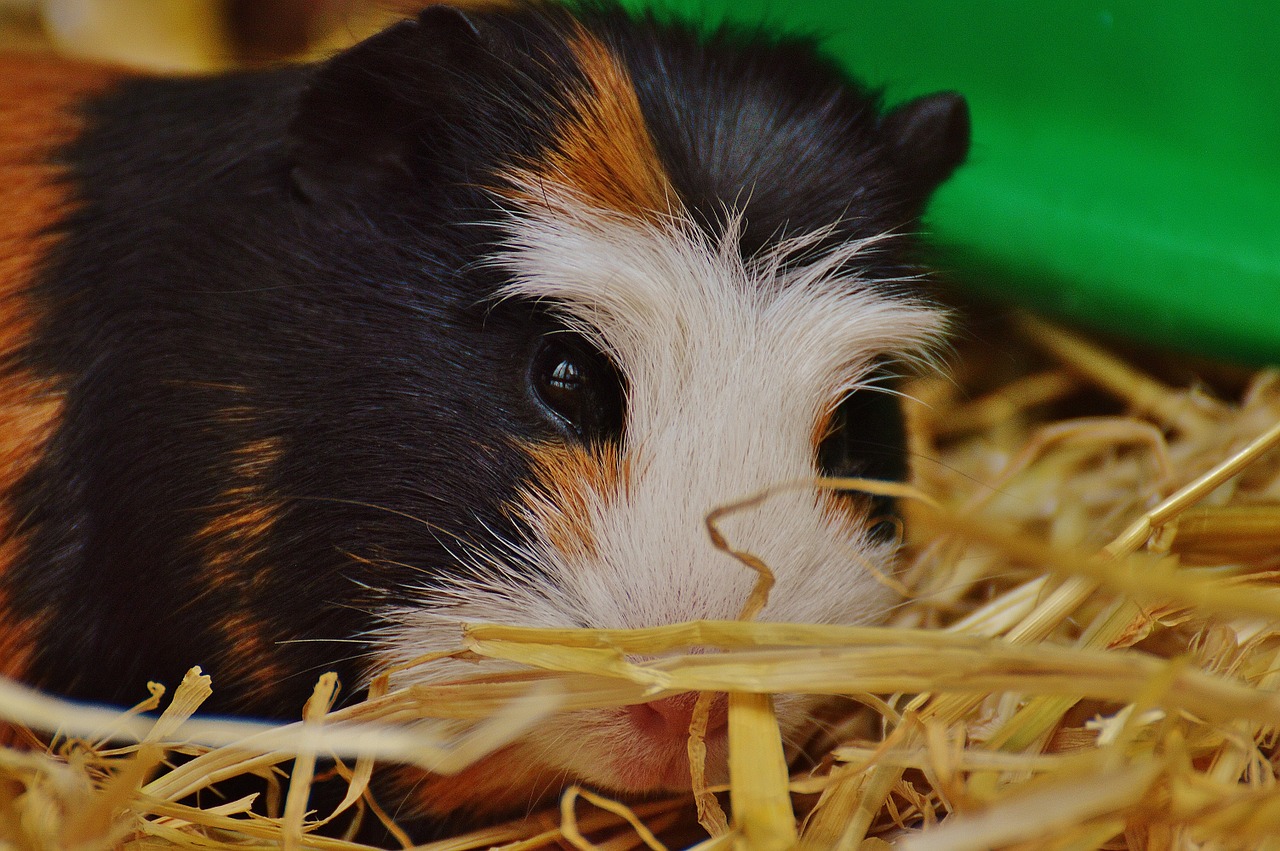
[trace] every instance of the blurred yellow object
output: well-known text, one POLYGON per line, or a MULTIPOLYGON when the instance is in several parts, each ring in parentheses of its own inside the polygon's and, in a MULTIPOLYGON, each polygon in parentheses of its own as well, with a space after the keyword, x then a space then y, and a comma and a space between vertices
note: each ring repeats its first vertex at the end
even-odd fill
POLYGON ((230 65, 235 56, 223 23, 221 0, 44 0, 39 5, 45 28, 57 49, 67 55, 122 63, 159 71, 200 71, 217 69, 230 65))

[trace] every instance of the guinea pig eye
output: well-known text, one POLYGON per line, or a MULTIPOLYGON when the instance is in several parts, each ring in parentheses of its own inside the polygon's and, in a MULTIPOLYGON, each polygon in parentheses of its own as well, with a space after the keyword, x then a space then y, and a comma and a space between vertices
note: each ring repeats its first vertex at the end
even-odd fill
POLYGON ((532 389, 539 401, 582 440, 597 440, 620 437, 624 415, 624 392, 620 375, 609 359, 579 338, 564 334, 555 334, 545 338, 535 354, 530 375, 532 389))
MULTIPOLYGON (((844 398, 835 409, 825 437, 817 449, 817 461, 822 474, 835 477, 853 477, 897 481, 905 479, 907 472, 904 425, 898 399, 892 394, 871 389, 855 392, 844 398)), ((872 517, 892 514, 893 500, 876 496, 870 500, 872 517)), ((876 534, 889 535, 893 530, 892 524, 882 523, 873 530, 876 534)))
POLYGON ((825 437, 818 449, 818 464, 824 474, 835 476, 854 476, 893 480, 901 480, 906 474, 904 426, 898 400, 893 394, 872 390, 859 391, 846 396, 835 409, 825 437))

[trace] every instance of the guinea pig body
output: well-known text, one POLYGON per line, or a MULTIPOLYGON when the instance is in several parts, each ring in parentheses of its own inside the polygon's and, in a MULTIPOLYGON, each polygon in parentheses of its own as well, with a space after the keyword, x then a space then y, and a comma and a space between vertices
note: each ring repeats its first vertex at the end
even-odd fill
MULTIPOLYGON (((821 474, 900 478, 906 469, 899 412, 879 381, 897 359, 919 359, 939 337, 942 315, 918 290, 911 236, 928 193, 963 160, 969 132, 963 102, 950 94, 917 100, 889 112, 805 44, 726 33, 708 37, 604 7, 572 13, 537 5, 499 12, 433 8, 320 65, 202 78, 151 78, 29 60, 6 69, 0 97, 0 249, 0 671, 71 696, 123 702, 199 663, 214 676, 217 710, 295 718, 318 673, 333 669, 353 688, 383 668, 458 645, 461 622, 486 621, 565 627, 631 627, 738 616, 755 576, 709 543, 703 518, 718 505, 821 474)), ((888 505, 795 487, 722 523, 733 544, 762 556, 778 578, 763 619, 831 623, 872 623, 893 603, 876 573, 892 571, 893 545, 878 525, 888 505)), ((472 778, 473 801, 428 784, 419 805, 438 812, 524 804, 532 786, 567 776, 625 793, 688 786, 683 744, 689 709, 678 702, 555 720, 516 746, 529 777, 472 778)), ((436 681, 470 671, 446 662, 401 673, 398 683, 436 681)), ((779 705, 787 732, 804 726, 808 706, 779 705)), ((712 762, 723 761, 722 734, 711 739, 712 762)))

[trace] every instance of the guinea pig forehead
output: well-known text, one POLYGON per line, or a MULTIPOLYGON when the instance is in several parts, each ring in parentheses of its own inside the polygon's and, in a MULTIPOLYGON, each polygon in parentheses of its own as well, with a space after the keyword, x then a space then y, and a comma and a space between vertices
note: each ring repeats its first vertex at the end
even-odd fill
POLYGON ((945 323, 939 308, 903 293, 901 283, 867 279, 850 270, 870 265, 858 260, 874 253, 882 239, 852 241, 809 257, 807 251, 829 234, 821 232, 778 243, 751 260, 741 257, 736 224, 714 238, 676 213, 656 221, 620 215, 563 199, 556 207, 527 210, 512 217, 505 246, 495 259, 509 277, 500 294, 550 303, 560 319, 612 355, 633 384, 675 370, 696 383, 699 374, 722 376, 762 368, 781 375, 803 396, 829 396, 866 377, 875 362, 886 358, 927 359, 945 323))
POLYGON ((497 259, 513 278, 502 294, 552 301, 564 320, 614 356, 636 390, 644 379, 672 369, 685 371, 787 356, 772 348, 801 347, 786 358, 820 384, 856 380, 862 367, 881 354, 914 353, 940 326, 938 312, 922 303, 887 297, 856 277, 842 272, 882 240, 846 243, 802 263, 793 262, 827 241, 834 231, 805 234, 769 248, 750 261, 741 257, 742 216, 732 217, 717 237, 693 223, 661 162, 628 72, 604 42, 580 26, 572 27, 565 42, 581 78, 560 97, 554 138, 536 159, 508 168, 493 191, 511 210, 506 246, 497 259), (755 348, 751 353, 731 352, 736 344, 755 348))
POLYGON ((591 205, 640 218, 655 217, 668 208, 676 194, 660 159, 644 117, 630 76, 606 45, 579 24, 571 24, 565 43, 578 79, 559 82, 552 104, 554 130, 539 154, 501 171, 496 193, 521 206, 544 204, 557 207, 562 199, 555 196, 561 188, 571 196, 590 200, 591 205))

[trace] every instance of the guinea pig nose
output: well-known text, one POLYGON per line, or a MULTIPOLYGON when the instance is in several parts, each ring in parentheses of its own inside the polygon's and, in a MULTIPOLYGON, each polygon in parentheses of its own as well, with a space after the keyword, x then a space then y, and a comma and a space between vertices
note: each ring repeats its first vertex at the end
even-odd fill
MULTIPOLYGON (((687 735, 699 693, 686 693, 641 704, 632 705, 628 709, 632 722, 641 730, 650 734, 669 737, 687 735)), ((727 729, 727 700, 725 694, 716 694, 712 701, 709 712, 706 735, 711 736, 727 729)))

